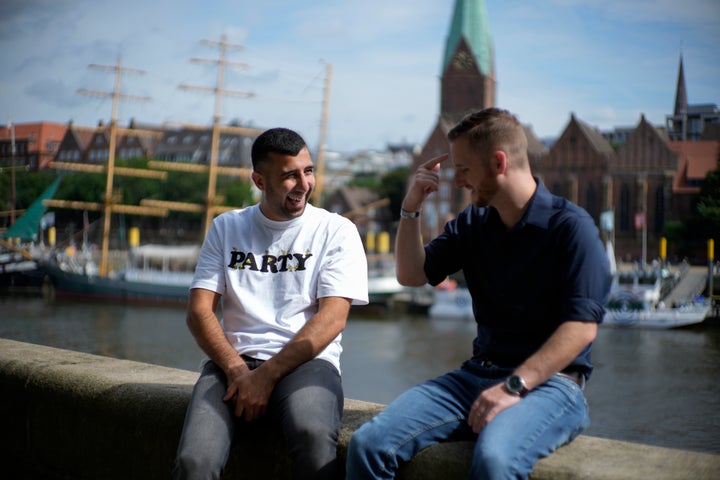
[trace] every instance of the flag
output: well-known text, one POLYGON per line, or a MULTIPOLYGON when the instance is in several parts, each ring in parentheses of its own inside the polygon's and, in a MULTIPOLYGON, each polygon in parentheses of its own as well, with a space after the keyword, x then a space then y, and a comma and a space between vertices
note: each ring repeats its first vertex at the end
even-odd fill
POLYGON ((601 230, 610 232, 614 230, 614 210, 608 210, 600 213, 600 220, 601 230))

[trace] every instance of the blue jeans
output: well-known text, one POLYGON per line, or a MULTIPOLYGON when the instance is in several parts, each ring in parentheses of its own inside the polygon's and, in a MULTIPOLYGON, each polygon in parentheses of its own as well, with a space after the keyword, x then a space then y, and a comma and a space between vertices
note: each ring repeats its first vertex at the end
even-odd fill
POLYGON ((484 367, 469 360, 461 368, 414 387, 397 397, 386 409, 355 432, 349 444, 347 458, 347 479, 393 479, 398 467, 426 447, 442 441, 475 439, 472 463, 468 479, 526 479, 539 459, 548 455, 580 434, 589 424, 587 405, 581 387, 571 379, 557 375, 535 388, 516 405, 499 413, 477 436, 473 433, 466 420, 472 404, 481 391, 503 380, 513 371, 496 367, 484 367))
MULTIPOLYGON (((340 469, 336 457, 336 452, 344 400, 340 375, 333 365, 324 360, 314 359, 300 366, 278 382, 272 394, 264 417, 253 422, 271 420, 270 426, 279 424, 291 459, 293 479, 313 479, 336 478, 340 469)), ((219 479, 229 456, 233 439, 237 435, 242 436, 245 421, 235 416, 231 405, 223 401, 227 386, 225 373, 214 362, 208 362, 204 367, 196 384, 189 404, 173 470, 173 479, 219 479)), ((246 362, 251 369, 256 368, 263 362, 246 358, 246 362)))

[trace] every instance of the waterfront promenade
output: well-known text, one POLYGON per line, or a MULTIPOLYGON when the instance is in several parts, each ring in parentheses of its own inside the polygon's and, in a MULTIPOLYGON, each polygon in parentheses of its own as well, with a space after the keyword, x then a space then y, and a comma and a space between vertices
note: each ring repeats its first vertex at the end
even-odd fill
MULTIPOLYGON (((0 339, 0 422, 3 426, 0 442, 0 455, 4 478, 75 479, 163 479, 168 477, 186 406, 197 374, 193 372, 0 339)), ((657 447, 586 436, 582 437, 539 463, 531 476, 532 480, 559 479, 715 479, 720 471, 720 455, 657 447)), ((281 443, 264 432, 254 432, 251 441, 235 446, 225 478, 236 478, 241 468, 244 478, 289 478, 287 463, 281 443)), ((465 479, 472 445, 467 442, 454 442, 429 448, 404 467, 399 479, 465 479)), ((339 453, 344 459, 345 447, 354 429, 382 409, 384 405, 347 399, 339 453)))

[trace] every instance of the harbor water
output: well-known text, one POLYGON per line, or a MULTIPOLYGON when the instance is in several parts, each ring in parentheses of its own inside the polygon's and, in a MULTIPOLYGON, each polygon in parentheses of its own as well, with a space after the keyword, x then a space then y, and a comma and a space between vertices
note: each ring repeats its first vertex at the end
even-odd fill
MULTIPOLYGON (((703 325, 694 328, 671 330, 648 330, 601 327, 593 351, 594 373, 586 389, 592 422, 587 435, 704 452, 720 453, 720 326, 703 325)), ((133 306, 51 300, 42 298, 0 296, 0 337, 15 340, 196 371, 203 355, 186 328, 184 309, 175 307, 133 306)), ((474 325, 470 320, 429 318, 423 315, 391 314, 369 316, 359 311, 352 313, 344 335, 342 364, 345 395, 350 398, 386 404, 404 390, 421 381, 459 366, 470 354, 474 325)))

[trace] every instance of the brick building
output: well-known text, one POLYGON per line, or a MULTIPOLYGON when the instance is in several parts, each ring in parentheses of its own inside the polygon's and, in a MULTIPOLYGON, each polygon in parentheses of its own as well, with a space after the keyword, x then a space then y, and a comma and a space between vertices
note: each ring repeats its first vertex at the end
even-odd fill
MULTIPOLYGON (((614 226, 604 234, 615 241, 615 252, 619 257, 641 258, 644 248, 647 260, 657 257, 659 240, 668 221, 681 221, 690 217, 703 180, 708 173, 717 167, 720 148, 720 116, 714 104, 688 105, 682 57, 678 72, 674 110, 667 118, 667 126, 653 126, 641 114, 638 124, 632 127, 617 128, 611 132, 601 132, 572 114, 567 125, 549 150, 526 125, 528 153, 533 171, 553 193, 563 196, 586 209, 599 225, 602 212, 613 211, 614 226)), ((492 44, 485 0, 456 0, 442 64, 440 113, 420 153, 414 157, 413 168, 450 150, 445 135, 466 112, 495 106, 496 82, 492 44)), ((468 204, 468 192, 454 187, 452 166, 447 162, 441 166, 439 191, 423 205, 422 232, 424 238, 432 238, 440 232, 445 222, 468 204)), ((672 255, 673 245, 668 245, 668 254, 672 255)))
POLYGON ((14 160, 15 166, 24 166, 28 169, 34 171, 45 168, 48 163, 53 160, 59 148, 67 128, 65 124, 49 122, 35 122, 31 123, 8 124, 0 126, 0 166, 10 166, 14 160))

